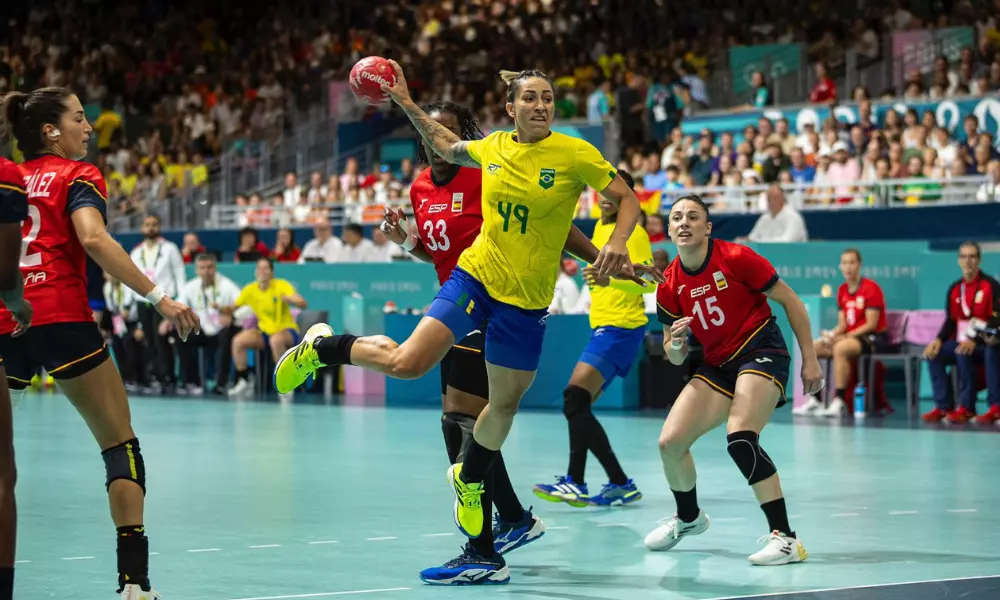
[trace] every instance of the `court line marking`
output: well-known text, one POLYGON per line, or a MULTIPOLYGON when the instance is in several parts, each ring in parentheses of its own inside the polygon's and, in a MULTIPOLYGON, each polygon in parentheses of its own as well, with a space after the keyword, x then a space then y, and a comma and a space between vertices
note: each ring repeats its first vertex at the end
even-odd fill
POLYGON ((309 545, 313 545, 334 544, 339 543, 339 541, 335 540, 322 540, 320 541, 312 541, 308 542, 309 545))
POLYGON ((946 512, 951 513, 973 513, 978 512, 978 509, 946 509, 946 512))
POLYGON ((150 552, 149 555, 151 556, 155 556, 161 554, 158 552, 150 552))
POLYGON ((251 549, 260 549, 273 548, 277 548, 281 547, 281 544, 269 544, 267 545, 253 545, 248 547, 251 549))
POLYGON ((919 511, 913 510, 904 510, 900 511, 891 511, 887 514, 892 515, 912 515, 919 514, 919 511))
POLYGON ((403 591, 408 591, 413 588, 408 587, 400 587, 396 588, 391 588, 330 592, 306 594, 259 597, 232 599, 235 600, 287 600, 308 598, 331 597, 335 596, 354 595, 403 591))
POLYGON ((366 538, 366 541, 385 541, 396 540, 399 538, 395 536, 385 536, 383 537, 378 537, 366 538))
POLYGON ((860 516, 860 514, 855 512, 848 512, 844 513, 836 513, 829 515, 832 517, 855 517, 860 516))
POLYGON ((423 537, 444 537, 457 535, 453 532, 449 532, 447 533, 441 533, 423 534, 422 538, 423 537))
POLYGON ((217 548, 204 548, 202 549, 190 549, 186 551, 189 553, 197 553, 216 552, 220 552, 221 550, 217 548))
POLYGON ((568 526, 549 526, 545 529, 550 531, 553 530, 565 530, 571 528, 568 526))
POLYGON ((603 524, 598 524, 597 527, 629 527, 629 524, 625 523, 607 523, 603 524))
POLYGON ((91 556, 82 556, 78 557, 66 557, 61 559, 67 561, 71 561, 88 560, 94 559, 97 557, 91 556))
POLYGON ((30 560, 18 560, 14 562, 16 563, 14 564, 25 564, 33 562, 30 560))
MULTIPOLYGON (((921 580, 887 583, 872 584, 855 586, 815 589, 806 589, 794 591, 776 592, 739 596, 731 596, 705 599, 708 600, 744 600, 752 598, 760 598, 776 596, 784 596, 804 594, 809 594, 862 589, 876 589, 897 586, 977 580, 990 579, 1000 579, 996 574, 979 576, 921 580)), ((268 600, 266 599, 241 599, 245 600, 268 600)))

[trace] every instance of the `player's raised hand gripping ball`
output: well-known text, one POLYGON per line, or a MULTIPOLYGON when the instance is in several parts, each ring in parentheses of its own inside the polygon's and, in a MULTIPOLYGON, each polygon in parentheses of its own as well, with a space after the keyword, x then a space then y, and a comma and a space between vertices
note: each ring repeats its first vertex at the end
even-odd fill
POLYGON ((394 86, 397 82, 396 71, 387 59, 376 56, 371 56, 362 59, 355 64, 350 74, 349 81, 352 91, 356 97, 370 105, 375 105, 385 102, 391 96, 383 90, 383 86, 394 86))

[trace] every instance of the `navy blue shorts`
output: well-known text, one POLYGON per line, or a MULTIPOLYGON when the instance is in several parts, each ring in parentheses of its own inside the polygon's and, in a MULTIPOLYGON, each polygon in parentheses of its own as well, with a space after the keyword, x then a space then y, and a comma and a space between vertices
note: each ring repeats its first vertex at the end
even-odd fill
POLYGON ((718 367, 703 362, 693 377, 704 381, 717 391, 730 398, 734 397, 736 381, 742 375, 749 374, 769 379, 776 385, 779 391, 778 408, 786 403, 786 390, 790 367, 791 359, 779 327, 773 317, 751 337, 737 355, 718 367))
MULTIPOLYGON (((299 343, 300 339, 301 339, 298 332, 294 329, 288 328, 282 331, 287 331, 291 333, 292 337, 292 344, 293 346, 299 343)), ((263 345, 265 349, 269 348, 269 343, 270 335, 266 334, 261 331, 261 335, 263 340, 263 345)))
POLYGON ((463 270, 456 268, 438 293, 426 315, 441 322, 450 329, 456 340, 461 340, 486 322, 485 360, 498 366, 519 370, 536 371, 539 363, 548 313, 546 309, 528 310, 498 301, 491 298, 482 283, 463 270))
POLYGON ((586 348, 579 358, 579 362, 587 364, 599 371, 605 380, 602 389, 606 388, 616 376, 623 377, 628 373, 635 360, 646 334, 646 327, 627 329, 609 326, 595 328, 586 348))

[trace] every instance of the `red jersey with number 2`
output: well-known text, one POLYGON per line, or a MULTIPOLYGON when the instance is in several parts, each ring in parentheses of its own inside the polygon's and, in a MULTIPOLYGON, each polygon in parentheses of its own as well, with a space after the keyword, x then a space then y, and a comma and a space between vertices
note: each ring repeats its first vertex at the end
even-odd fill
POLYGON ((460 167, 454 177, 445 182, 434 182, 430 168, 425 169, 413 182, 410 189, 410 197, 421 243, 432 259, 441 285, 449 278, 462 252, 469 247, 479 234, 483 222, 481 202, 482 173, 479 169, 460 167))
MULTIPOLYGON (((106 218, 106 185, 98 169, 92 165, 50 155, 46 155, 19 165, 28 199, 28 214, 22 225, 21 273, 25 281, 25 297, 32 305, 34 314, 32 325, 73 322, 88 322, 94 320, 87 295, 86 254, 77 236, 71 220, 72 213, 83 207, 94 207, 106 218)), ((0 308, 0 334, 10 333, 15 326, 12 316, 5 308, 0 308)))
POLYGON ((764 258, 744 245, 718 240, 710 240, 708 254, 702 267, 694 271, 689 271, 683 267, 678 256, 673 260, 664 273, 666 280, 657 290, 658 315, 661 322, 667 326, 680 317, 693 317, 690 327, 691 332, 704 348, 706 363, 715 366, 720 366, 738 354, 773 316, 765 294, 779 279, 773 266, 764 258))

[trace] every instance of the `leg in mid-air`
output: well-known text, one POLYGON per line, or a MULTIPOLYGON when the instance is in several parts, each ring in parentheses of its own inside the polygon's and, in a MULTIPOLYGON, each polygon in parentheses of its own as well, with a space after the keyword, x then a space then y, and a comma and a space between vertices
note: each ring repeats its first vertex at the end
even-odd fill
POLYGON ((659 439, 659 449, 665 475, 676 502, 676 514, 661 521, 661 525, 645 537, 645 545, 651 550, 660 551, 672 549, 684 536, 701 534, 709 528, 709 517, 699 508, 696 487, 696 471, 690 448, 700 437, 725 422, 729 414, 731 399, 725 393, 705 380, 696 376, 684 388, 673 405, 661 431, 659 439))

